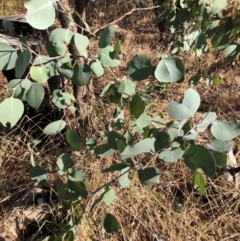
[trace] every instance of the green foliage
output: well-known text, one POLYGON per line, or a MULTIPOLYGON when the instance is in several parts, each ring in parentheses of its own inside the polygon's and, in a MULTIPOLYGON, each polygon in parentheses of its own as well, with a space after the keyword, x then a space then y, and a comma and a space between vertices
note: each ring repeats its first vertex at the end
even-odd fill
MULTIPOLYGON (((201 102, 200 96, 194 87, 205 77, 207 84, 221 84, 219 77, 205 76, 199 73, 194 74, 189 80, 189 84, 192 88, 186 89, 182 102, 171 101, 168 106, 166 114, 153 115, 148 109, 151 105, 151 96, 138 90, 138 81, 143 81, 151 77, 151 85, 156 80, 165 86, 175 82, 181 83, 185 78, 185 66, 183 61, 176 55, 181 52, 187 53, 191 48, 197 57, 210 50, 209 45, 219 51, 224 50, 224 58, 226 62, 232 61, 238 56, 240 49, 239 44, 240 32, 236 25, 238 18, 222 16, 222 12, 228 1, 189 0, 191 1, 180 1, 180 8, 170 1, 163 1, 159 10, 158 22, 165 20, 165 27, 177 37, 170 41, 166 41, 173 55, 159 54, 161 60, 152 60, 147 56, 139 54, 133 56, 127 64, 127 76, 116 77, 113 73, 113 80, 109 80, 107 84, 102 91, 100 97, 107 97, 116 105, 111 124, 101 134, 104 143, 99 143, 93 138, 86 139, 86 144, 75 130, 67 129, 66 134, 66 141, 76 152, 81 150, 85 147, 89 152, 103 158, 119 153, 121 160, 116 159, 115 163, 104 169, 102 173, 114 173, 114 178, 102 185, 95 191, 89 192, 85 174, 75 168, 73 159, 67 154, 60 154, 57 160, 58 176, 55 180, 55 188, 59 198, 65 210, 72 210, 68 218, 66 228, 55 237, 51 237, 47 240, 73 240, 82 218, 99 205, 110 205, 115 197, 115 188, 111 184, 117 180, 122 188, 130 187, 132 172, 136 172, 140 183, 147 186, 159 185, 160 172, 155 166, 148 166, 148 154, 170 164, 182 159, 186 166, 193 172, 193 184, 201 195, 205 193, 208 178, 213 178, 218 168, 223 168, 227 162, 227 152, 233 148, 234 144, 232 140, 240 134, 239 121, 218 121, 215 111, 204 113, 201 118, 196 118, 196 114, 201 102), (200 133, 205 132, 209 128, 213 138, 205 147, 194 140, 200 133)), ((105 68, 111 69, 119 65, 121 57, 121 46, 119 40, 114 41, 115 25, 109 25, 101 32, 95 57, 88 57, 89 38, 79 33, 74 33, 68 29, 58 28, 51 32, 50 41, 46 43, 46 56, 32 56, 32 51, 24 37, 20 37, 20 45, 15 50, 5 39, 0 38, 0 70, 9 70, 15 68, 15 78, 8 83, 8 92, 10 96, 0 103, 0 121, 3 126, 15 127, 23 115, 25 102, 37 110, 41 105, 45 95, 43 86, 47 84, 49 78, 55 76, 68 79, 71 85, 82 86, 87 85, 92 77, 99 78, 105 75, 105 68), (69 49, 69 44, 74 44, 80 55, 74 57, 69 49), (84 62, 74 61, 81 56, 84 62)), ((50 0, 30 0, 25 3, 27 11, 26 19, 30 25, 37 29, 47 29, 54 21, 58 10, 54 1, 50 0)), ((53 104, 64 112, 68 108, 73 108, 74 97, 65 88, 54 90, 51 94, 51 100, 53 104)), ((37 155, 29 145, 31 163, 30 178, 35 181, 35 185, 45 185, 48 177, 47 172, 41 163, 35 165, 34 155, 37 155)), ((112 214, 108 213, 102 217, 102 225, 107 233, 117 233, 119 229, 118 221, 112 214)), ((46 125, 43 131, 46 135, 54 135, 64 130, 67 124, 63 118, 46 125)), ((15 27, 9 20, 2 24, 7 30, 11 30, 15 27)), ((76 13, 83 22, 90 33, 87 23, 76 13)), ((146 1, 139 1, 139 5, 144 6, 146 1)))

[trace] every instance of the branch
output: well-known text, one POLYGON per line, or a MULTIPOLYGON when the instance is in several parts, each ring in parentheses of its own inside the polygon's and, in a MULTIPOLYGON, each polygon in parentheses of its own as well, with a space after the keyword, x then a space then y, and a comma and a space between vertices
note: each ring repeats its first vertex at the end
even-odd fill
POLYGON ((99 28, 92 33, 96 34, 100 31, 107 27, 108 25, 113 24, 114 24, 120 21, 127 16, 132 14, 133 12, 138 11, 150 10, 155 9, 160 7, 159 5, 157 6, 150 7, 144 8, 135 8, 128 12, 124 14, 124 15, 117 19, 99 28))

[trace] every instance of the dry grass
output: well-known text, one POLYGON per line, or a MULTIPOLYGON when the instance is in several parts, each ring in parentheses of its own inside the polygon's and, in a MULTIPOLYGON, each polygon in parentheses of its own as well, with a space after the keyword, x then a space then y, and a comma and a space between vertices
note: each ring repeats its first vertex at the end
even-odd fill
MULTIPOLYGON (((140 241, 144 240, 155 241, 154 236, 163 241, 180 241, 184 240, 201 241, 211 241, 222 240, 235 241, 240 240, 240 191, 234 184, 229 182, 222 176, 207 180, 207 191, 205 196, 199 196, 192 186, 192 175, 190 171, 181 160, 173 164, 167 164, 160 161, 154 156, 144 155, 140 157, 145 159, 143 166, 156 166, 161 172, 160 184, 150 188, 145 187, 140 185, 135 171, 130 173, 131 182, 130 187, 124 189, 115 184, 114 189, 117 197, 110 206, 100 205, 85 219, 80 227, 78 240, 83 241, 98 237, 101 232, 100 220, 103 213, 110 212, 118 218, 120 225, 120 230, 118 234, 105 236, 104 240, 114 241, 119 240, 129 240, 140 241)), ((196 87, 201 97, 201 105, 198 112, 199 116, 208 111, 215 111, 219 119, 235 120, 240 118, 239 98, 240 88, 240 70, 238 61, 234 65, 221 65, 221 55, 218 60, 214 52, 197 58, 190 54, 181 56, 188 70, 184 84, 172 84, 169 89, 160 92, 153 89, 154 105, 149 111, 153 113, 166 113, 167 104, 171 100, 181 101, 184 92, 188 87, 188 79, 199 70, 211 76, 220 76, 222 80, 221 86, 207 86, 203 81, 196 87)), ((0 165, 1 174, 0 181, 0 213, 3 220, 7 220, 8 216, 12 209, 13 196, 32 184, 28 174, 30 167, 29 152, 26 144, 33 139, 28 132, 22 130, 16 135, 7 134, 1 131, 0 165)), ((151 17, 153 13, 145 12, 139 12, 117 24, 121 27, 116 36, 121 39, 124 58, 119 68, 114 70, 115 74, 120 77, 126 74, 126 62, 137 53, 145 54, 156 62, 156 53, 165 50, 158 40, 158 34, 151 17)), ((109 166, 115 161, 119 162, 121 158, 116 154, 112 157, 101 159, 94 156, 89 152, 83 157, 74 156, 71 151, 63 142, 54 145, 50 141, 39 149, 40 157, 36 160, 41 162, 49 171, 51 180, 56 172, 56 164, 57 156, 64 152, 72 155, 76 164, 76 168, 86 173, 89 191, 94 191, 100 185, 109 181, 115 176, 111 174, 102 174, 101 170, 109 166)), ((114 106, 109 103, 107 99, 102 99, 98 96, 102 88, 114 77, 108 72, 105 76, 93 82, 95 89, 95 98, 89 98, 89 123, 81 123, 70 116, 67 119, 68 125, 79 132, 83 139, 93 137, 101 141, 99 132, 103 130, 105 125, 110 123, 114 106)), ((94 29, 116 19, 132 8, 134 3, 126 1, 119 1, 115 4, 111 4, 111 1, 99 1, 98 5, 92 1, 88 12, 91 16, 90 24, 94 29), (106 13, 104 17, 99 16, 99 12, 106 13)), ((0 91, 1 100, 6 98, 6 81, 1 76, 0 91)), ((3 1, 1 10, 3 15, 18 8, 9 6, 7 1, 3 1), (6 12, 6 6, 10 9, 6 12)), ((237 159, 239 159, 240 139, 236 138, 235 142, 236 146, 234 153, 237 159)), ((210 137, 207 133, 199 137, 198 141, 203 144, 207 143, 210 137)), ((6 228, 13 240, 18 240, 10 230, 6 228)), ((158 83, 154 80, 150 80, 150 87, 158 83)), ((94 49, 96 45, 95 41, 91 43, 90 49, 94 49)), ((137 89, 143 90, 146 85, 140 84, 137 89)), ((93 198, 92 203, 98 197, 97 193, 93 198)))

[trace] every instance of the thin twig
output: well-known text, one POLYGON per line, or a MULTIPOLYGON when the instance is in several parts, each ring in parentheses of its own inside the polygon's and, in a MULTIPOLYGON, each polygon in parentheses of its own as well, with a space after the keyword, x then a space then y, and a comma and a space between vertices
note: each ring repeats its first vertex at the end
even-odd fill
POLYGON ((124 15, 117 19, 99 28, 92 33, 96 34, 100 31, 104 29, 106 27, 111 24, 114 24, 120 21, 127 16, 132 14, 133 12, 138 11, 150 10, 155 9, 161 7, 158 5, 156 6, 144 8, 135 8, 128 12, 124 14, 124 15))

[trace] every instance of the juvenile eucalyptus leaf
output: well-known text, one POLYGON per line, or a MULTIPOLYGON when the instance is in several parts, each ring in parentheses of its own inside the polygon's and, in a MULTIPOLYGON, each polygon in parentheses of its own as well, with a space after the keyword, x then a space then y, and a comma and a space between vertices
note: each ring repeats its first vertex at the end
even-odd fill
POLYGON ((88 57, 87 48, 89 44, 89 39, 85 36, 81 34, 77 33, 75 33, 74 36, 74 42, 81 57, 82 56, 86 58, 88 57))
POLYGON ((115 30, 115 25, 111 24, 107 26, 102 32, 100 36, 100 38, 98 44, 99 48, 104 48, 108 46, 112 41, 113 36, 114 38, 115 30))
POLYGON ((44 185, 47 179, 47 173, 45 169, 44 168, 37 165, 37 166, 32 167, 30 170, 30 178, 35 181, 35 185, 40 186, 44 185))
POLYGON ((182 80, 184 77, 185 72, 185 68, 183 63, 181 59, 174 57, 167 57, 169 58, 164 58, 160 61, 155 70, 154 74, 157 80, 161 82, 176 82, 182 80))
POLYGON ((105 187, 103 190, 104 190, 103 193, 104 194, 103 197, 103 203, 104 201, 106 205, 110 205, 115 198, 115 196, 114 189, 110 186, 109 187, 105 187))
POLYGON ((94 152, 97 155, 101 157, 105 157, 113 155, 114 151, 114 149, 112 149, 108 143, 107 144, 103 144, 95 147, 94 152))
POLYGON ((154 144, 155 142, 155 138, 147 138, 143 140, 142 140, 134 145, 132 146, 127 146, 123 152, 121 154, 121 159, 124 160, 125 160, 132 157, 148 152, 155 150, 154 144))
POLYGON ((23 50, 23 52, 21 52, 16 61, 15 68, 15 77, 17 78, 21 78, 25 71, 27 67, 28 66, 31 59, 31 55, 29 51, 30 50, 23 50))
POLYGON ((66 139, 68 144, 75 150, 77 150, 77 151, 81 149, 81 139, 78 133, 71 129, 68 129, 66 133, 66 139))
POLYGON ((73 181, 76 181, 85 182, 85 174, 79 171, 75 170, 71 172, 68 176, 69 179, 73 181))
POLYGON ((120 134, 119 133, 115 131, 112 131, 108 133, 107 137, 108 145, 113 149, 118 150, 118 146, 117 141, 120 140, 124 142, 122 143, 126 143, 126 141, 125 137, 120 134))
POLYGON ((231 62, 232 61, 236 58, 237 55, 240 51, 240 45, 238 44, 231 44, 233 45, 229 45, 225 50, 225 54, 224 55, 225 61, 231 62))
POLYGON ((72 168, 74 166, 74 162, 68 154, 62 154, 58 157, 57 161, 57 165, 59 170, 59 172, 61 175, 70 168, 72 168))
POLYGON ((114 164, 107 168, 102 171, 102 173, 105 173, 117 171, 121 171, 121 170, 126 168, 129 167, 130 164, 126 162, 127 163, 120 163, 114 164))
POLYGON ((26 19, 29 24, 33 27, 37 29, 42 29, 40 30, 46 29, 51 26, 54 22, 55 18, 55 9, 52 0, 43 0, 39 1, 35 0, 29 0, 31 1, 26 1, 24 4, 24 6, 27 10, 26 19))
POLYGON ((65 57, 59 60, 58 61, 56 65, 57 71, 63 76, 68 79, 71 79, 73 75, 73 68, 70 64, 71 60, 69 57, 65 57))
POLYGON ((225 153, 213 150, 211 150, 211 154, 212 154, 215 160, 216 164, 217 167, 222 168, 226 166, 227 162, 227 155, 225 153))
POLYGON ((71 79, 73 83, 79 86, 83 86, 87 84, 89 81, 91 77, 91 71, 90 67, 87 64, 83 63, 79 63, 81 64, 76 64, 74 67, 73 75, 71 79))
POLYGON ((104 74, 104 70, 101 63, 98 59, 94 59, 96 60, 92 60, 89 64, 90 68, 92 71, 96 76, 96 77, 100 77, 104 74))
POLYGON ((219 121, 215 120, 212 124, 211 128, 211 132, 212 134, 216 139, 226 141, 231 140, 238 136, 240 133, 240 121, 234 121, 230 122, 226 121, 219 121))
POLYGON ((128 173, 129 167, 125 167, 127 168, 122 169, 120 173, 121 174, 122 174, 118 179, 118 181, 123 188, 128 187, 130 182, 129 178, 128 177, 129 171, 128 173))
POLYGON ((0 70, 4 70, 2 71, 13 69, 15 66, 16 61, 18 57, 17 52, 18 51, 6 43, 0 41, 0 70))
POLYGON ((181 120, 186 119, 190 117, 193 117, 200 105, 200 97, 196 90, 192 89, 188 89, 184 94, 184 98, 182 104, 178 103, 174 101, 171 101, 168 106, 168 110, 167 110, 170 117, 177 120, 181 120))
POLYGON ((10 32, 15 30, 15 28, 13 22, 8 20, 4 20, 3 22, 2 20, 2 27, 6 29, 7 30, 11 31, 10 32))
POLYGON ((63 92, 59 89, 55 89, 52 94, 52 101, 54 104, 56 106, 61 109, 65 109, 67 105, 69 105, 71 102, 71 95, 69 93, 65 92, 63 92))
POLYGON ((152 121, 152 117, 146 114, 143 114, 137 119, 136 123, 138 127, 143 128, 149 125, 150 125, 151 121, 152 121))
POLYGON ((215 112, 209 112, 205 114, 204 114, 201 121, 200 122, 197 126, 197 131, 200 132, 204 132, 211 123, 215 120, 217 116, 215 112))
POLYGON ((59 121, 55 121, 49 124, 44 128, 43 132, 47 135, 54 135, 60 132, 65 128, 66 124, 67 123, 63 120, 57 120, 59 121))
POLYGON ((65 187, 65 185, 62 180, 58 178, 56 181, 56 186, 58 197, 60 202, 63 202, 65 198, 65 190, 66 192, 65 187))
POLYGON ((45 93, 43 86, 37 83, 31 83, 31 87, 29 89, 26 94, 26 100, 29 105, 37 110, 40 106, 44 97, 45 93))
POLYGON ((107 233, 117 233, 119 229, 119 225, 117 220, 116 217, 109 213, 105 214, 102 218, 102 225, 107 233))
POLYGON ((119 85, 118 88, 118 92, 122 94, 124 94, 128 96, 131 96, 135 94, 135 90, 136 86, 135 83, 133 83, 129 78, 128 80, 125 76, 122 81, 119 85))
POLYGON ((104 97, 108 92, 110 88, 114 85, 114 82, 113 81, 109 81, 102 91, 100 95, 100 97, 104 97))
POLYGON ((204 33, 200 33, 196 39, 195 40, 195 45, 197 49, 203 49, 201 50, 205 49, 205 48, 207 44, 207 39, 205 34, 204 33))
POLYGON ((133 79, 137 81, 140 81, 146 79, 151 75, 153 67, 151 63, 151 61, 147 56, 143 55, 135 55, 128 63, 127 65, 127 69, 129 76, 133 79))
POLYGON ((205 181, 203 176, 200 172, 196 171, 194 175, 193 182, 194 187, 198 187, 199 188, 199 192, 202 196, 204 194, 206 190, 205 185, 205 181))
POLYGON ((82 199, 87 197, 88 193, 86 189, 86 187, 84 183, 85 182, 74 180, 76 179, 72 179, 71 176, 68 176, 68 188, 70 192, 70 193, 74 198, 82 200, 80 199, 82 199))
POLYGON ((11 128, 15 126, 22 116, 24 112, 24 106, 21 100, 11 97, 6 99, 0 103, 0 121, 4 127, 6 127, 8 122, 11 126, 11 128))
POLYGON ((112 46, 108 46, 102 49, 98 49, 98 53, 99 59, 102 64, 105 68, 110 67, 117 67, 119 65, 120 61, 116 59, 112 59, 111 56, 111 54, 114 52, 114 48, 112 46))
POLYGON ((22 100, 23 101, 27 100, 26 99, 26 94, 29 89, 30 89, 32 82, 30 80, 26 79, 12 79, 8 84, 8 90, 10 95, 13 95, 14 98, 17 98, 22 100))
POLYGON ((138 170, 138 177, 141 183, 148 186, 153 186, 154 184, 158 184, 159 182, 160 173, 159 170, 153 167, 149 167, 141 170, 138 170))
POLYGON ((234 147, 234 142, 232 141, 227 141, 215 139, 213 139, 209 145, 210 145, 210 147, 217 151, 222 152, 228 152, 230 150, 234 147))
POLYGON ((144 111, 145 109, 145 102, 143 101, 138 93, 137 93, 132 97, 132 101, 130 101, 128 102, 130 114, 134 116, 135 118, 139 118, 144 111))
POLYGON ((170 148, 172 149, 162 151, 159 155, 159 158, 164 160, 166 162, 172 163, 176 161, 180 158, 181 158, 184 153, 180 147, 176 148, 170 148))
POLYGON ((192 87, 196 86, 199 82, 201 78, 201 74, 198 72, 196 75, 192 76, 189 80, 189 85, 192 87))
POLYGON ((43 66, 31 66, 30 70, 30 74, 31 78, 37 82, 37 83, 41 84, 46 83, 49 78, 50 77, 47 69, 43 66))
POLYGON ((163 131, 158 131, 152 134, 154 135, 152 135, 155 139, 154 145, 154 149, 156 152, 162 150, 164 148, 168 147, 169 144, 171 139, 169 135, 167 135, 169 134, 163 131))
POLYGON ((209 150, 203 146, 197 145, 191 145, 185 152, 183 156, 184 161, 185 163, 190 169, 194 173, 196 172, 198 168, 201 168, 208 177, 213 178, 213 175, 214 177, 216 171, 216 167, 215 160, 213 156, 209 150))
POLYGON ((120 43, 121 42, 117 41, 114 46, 114 51, 110 53, 110 57, 113 59, 119 58, 118 57, 120 53, 120 43))

